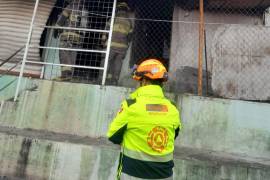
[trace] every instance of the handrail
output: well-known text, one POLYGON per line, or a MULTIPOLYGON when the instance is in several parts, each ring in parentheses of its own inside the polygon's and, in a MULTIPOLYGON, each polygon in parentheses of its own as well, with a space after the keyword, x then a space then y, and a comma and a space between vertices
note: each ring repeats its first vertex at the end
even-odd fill
POLYGON ((7 74, 12 70, 18 66, 22 61, 22 60, 18 62, 13 66, 9 69, 8 69, 3 73, 1 73, 0 78, 7 74))
POLYGON ((23 46, 19 49, 8 58, 2 62, 1 61, 0 67, 4 65, 4 64, 8 62, 15 56, 23 49, 24 49, 25 46, 23 46))

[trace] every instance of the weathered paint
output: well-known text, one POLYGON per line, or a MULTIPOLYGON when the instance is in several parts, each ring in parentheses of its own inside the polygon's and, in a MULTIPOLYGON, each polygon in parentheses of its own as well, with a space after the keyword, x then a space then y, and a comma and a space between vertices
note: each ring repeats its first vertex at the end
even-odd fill
MULTIPOLYGON (((122 100, 128 96, 130 89, 115 87, 103 87, 91 85, 64 83, 60 83, 48 81, 40 81, 39 88, 35 91, 25 91, 22 95, 18 103, 4 102, 2 113, 0 116, 0 124, 4 126, 14 126, 18 128, 22 128, 43 129, 51 131, 84 136, 99 137, 104 137, 109 123, 114 116, 118 109, 122 100)), ((183 131, 183 135, 179 145, 190 146, 200 148, 234 153, 235 152, 239 153, 243 152, 251 154, 255 156, 270 157, 269 151, 270 127, 269 129, 270 120, 265 117, 270 117, 270 105, 266 104, 227 100, 203 98, 199 98, 195 96, 179 96, 179 101, 183 104, 178 104, 182 109, 182 116, 185 127, 183 131), (260 155, 257 154, 258 145, 260 145, 260 155), (219 143, 222 141, 226 141, 226 143, 219 143)))
MULTIPOLYGON (((9 179, 15 178, 22 179, 22 176, 18 176, 16 167, 22 165, 18 162, 18 158, 20 159, 22 149, 25 148, 24 142, 31 142, 31 146, 27 149, 27 157, 28 161, 24 165, 24 172, 23 176, 27 179, 40 180, 38 179, 63 180, 111 180, 115 179, 118 162, 119 154, 118 150, 96 146, 90 146, 78 145, 67 143, 47 141, 45 140, 28 139, 18 136, 9 136, 0 134, 0 144, 6 143, 7 147, 1 147, 0 152, 3 156, 0 156, 1 167, 0 172, 0 177, 5 177, 9 179)), ((238 165, 219 164, 218 162, 212 162, 190 159, 181 159, 175 158, 174 179, 181 180, 191 179, 192 180, 218 180, 222 179, 241 180, 268 180, 270 177, 270 173, 269 169, 245 167, 238 165)), ((23 155, 26 155, 25 150, 23 155)))
POLYGON ((41 83, 36 91, 25 91, 18 102, 14 103, 8 102, 4 102, 3 108, 8 108, 7 110, 3 110, 0 119, 1 124, 7 126, 14 126, 23 128, 46 129, 59 132, 84 135, 99 136, 104 135, 110 119, 112 119, 120 106, 121 100, 126 97, 131 90, 118 87, 108 87, 92 86, 81 84, 60 83, 48 81, 40 81, 41 83), (9 113, 13 110, 16 109, 16 113, 9 113))
MULTIPOLYGON (((17 77, 15 76, 0 76, 0 101, 12 99, 14 96, 17 84, 17 77)), ((21 86, 20 88, 20 92, 27 89, 29 90, 33 90, 37 88, 37 86, 36 81, 31 79, 32 78, 22 78, 21 86)))
MULTIPOLYGON (((191 77, 197 75, 190 71, 188 75, 181 73, 185 67, 198 68, 198 45, 199 39, 198 32, 199 24, 198 26, 199 10, 184 10, 176 6, 174 10, 173 20, 179 22, 174 22, 172 26, 172 35, 170 57, 169 83, 171 92, 181 92, 196 93, 193 89, 197 89, 197 79, 191 77)), ((206 25, 205 26, 207 55, 208 67, 207 71, 212 73, 213 67, 213 60, 217 61, 221 64, 224 59, 210 52, 218 48, 214 46, 222 43, 223 47, 223 52, 229 51, 230 53, 234 52, 233 56, 237 55, 234 51, 238 50, 239 51, 245 47, 243 43, 235 48, 230 48, 231 44, 239 44, 231 39, 235 36, 228 37, 222 36, 222 30, 219 37, 220 38, 215 38, 215 34, 219 31, 219 27, 221 27, 225 24, 237 27, 245 24, 245 28, 241 28, 242 36, 236 37, 237 41, 247 42, 251 43, 253 38, 258 38, 258 32, 251 27, 256 27, 260 28, 262 26, 263 22, 261 17, 256 15, 248 16, 241 14, 233 13, 229 15, 223 12, 213 11, 208 11, 204 13, 206 25)), ((217 69, 215 78, 224 86, 223 78, 229 78, 225 75, 218 75, 221 68, 217 69)), ((231 68, 225 72, 235 71, 231 68)), ((228 62, 236 63, 233 61, 228 58, 228 62)), ((242 89, 249 87, 249 85, 243 86, 242 89)), ((206 69, 204 59, 203 69, 206 69)), ((250 78, 246 78, 242 75, 248 82, 250 78)), ((260 41, 259 37, 256 42, 260 41)), ((216 54, 220 51, 216 50, 216 54)), ((240 58, 240 54, 236 57, 240 58)), ((265 35, 266 41, 268 39, 265 35)), ((257 44, 254 46, 258 46, 258 42, 257 44)), ((254 72, 250 73, 254 75, 254 72)), ((263 77, 267 79, 267 76, 263 77)), ((205 79, 203 83, 206 83, 205 79)), ((228 97, 227 93, 225 97, 228 97)))
POLYGON ((212 83, 212 87, 215 94, 223 97, 235 99, 258 100, 270 100, 269 84, 270 82, 269 73, 270 73, 269 69, 270 65, 269 61, 270 55, 270 45, 269 38, 270 29, 262 26, 238 25, 224 25, 219 27, 216 32, 212 42, 211 52, 211 56, 213 60, 212 83))
POLYGON ((181 138, 176 142, 183 146, 195 147, 201 149, 206 149, 225 152, 235 153, 239 153, 250 156, 257 157, 263 157, 269 160, 270 154, 270 126, 269 128, 270 120, 268 117, 270 116, 270 104, 241 101, 216 99, 196 97, 197 96, 184 96, 181 101, 182 113, 182 118, 184 123, 184 127, 181 138))
MULTIPOLYGON (((64 176, 76 179, 97 179, 106 179, 106 177, 113 177, 112 172, 116 172, 112 168, 117 166, 116 160, 111 160, 105 164, 101 164, 111 158, 117 159, 116 148, 102 140, 105 136, 109 123, 119 108, 121 101, 127 97, 131 90, 123 87, 104 87, 92 85, 34 80, 38 87, 34 90, 27 90, 21 93, 18 102, 8 101, 2 101, 0 117, 0 144, 5 145, 0 147, 2 171, 9 175, 15 176, 19 174, 29 176, 28 172, 35 167, 31 165, 33 156, 38 167, 52 179, 59 179, 63 171, 68 171, 64 176), (96 149, 105 149, 94 153, 85 150, 92 146, 96 149), (9 160, 5 159, 6 153, 14 166, 9 165, 9 160), (19 136, 7 136, 3 134, 9 134, 19 136), (25 138, 38 140, 27 141, 25 138), (41 158, 49 161, 41 162, 41 158), (35 145, 40 144, 41 150, 35 145), (43 145, 48 141, 50 145, 43 145), (64 143, 68 141, 75 144, 64 143), (23 164, 28 164, 26 168, 23 164)), ((247 169, 257 169, 252 176, 270 177, 264 171, 270 167, 270 130, 269 125, 270 105, 266 104, 241 101, 216 99, 184 95, 166 94, 182 109, 182 119, 184 127, 176 142, 175 155, 180 171, 184 171, 186 174, 179 173, 179 179, 187 177, 194 180, 199 176, 216 179, 224 175, 224 179, 245 179, 251 175, 246 174, 247 169), (197 166, 196 161, 201 161, 197 166), (190 162, 189 159, 197 159, 190 162)), ((44 176, 33 170, 33 177, 44 176)))
MULTIPOLYGON (((0 125, 10 127, 40 129, 54 132, 94 137, 105 137, 106 131, 110 122, 119 108, 122 100, 128 97, 131 90, 119 87, 104 87, 93 85, 54 82, 50 81, 38 81, 38 88, 34 91, 26 91, 21 94, 18 102, 12 102, 6 101, 2 103, 2 110, 0 116, 0 125)), ((201 149, 208 149, 218 151, 224 151, 230 153, 246 153, 256 157, 270 157, 270 150, 269 145, 270 137, 270 120, 266 118, 270 116, 270 105, 266 104, 239 101, 205 98, 201 98, 194 96, 175 96, 168 94, 173 100, 177 99, 178 106, 182 108, 182 115, 184 126, 181 139, 177 142, 180 146, 195 147, 201 149), (258 145, 260 153, 258 155, 258 145)))

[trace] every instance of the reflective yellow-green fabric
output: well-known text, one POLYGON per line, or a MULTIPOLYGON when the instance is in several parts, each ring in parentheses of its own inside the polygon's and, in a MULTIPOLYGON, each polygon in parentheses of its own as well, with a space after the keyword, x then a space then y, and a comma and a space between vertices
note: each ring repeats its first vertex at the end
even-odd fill
MULTIPOLYGON (((179 127, 181 130, 181 125, 179 112, 177 109, 164 95, 161 87, 156 85, 149 85, 138 88, 134 93, 133 92, 130 96, 131 99, 136 99, 136 103, 129 105, 127 101, 124 101, 120 110, 115 118, 111 124, 107 133, 107 135, 109 138, 115 134, 119 129, 127 125, 127 128, 123 136, 122 146, 129 151, 133 152, 133 154, 144 153, 148 155, 159 157, 157 158, 167 155, 172 158, 171 154, 173 153, 174 148, 174 144, 175 130, 179 127), (151 140, 156 141, 155 143, 159 145, 158 138, 160 138, 158 134, 160 132, 155 132, 155 129, 162 129, 161 133, 162 132, 166 131, 165 135, 160 137, 165 137, 166 141, 162 142, 164 146, 160 149, 153 146, 151 146, 151 140), (163 111, 156 110, 152 111, 147 110, 146 105, 160 105, 168 107, 163 111)), ((123 153, 125 154, 125 150, 123 153)), ((128 156, 128 152, 126 155, 128 156)))
POLYGON ((60 40, 68 40, 73 42, 74 43, 79 43, 81 39, 81 38, 80 34, 73 32, 63 32, 60 36, 60 40))
POLYGON ((129 46, 127 44, 123 43, 111 42, 111 47, 114 48, 126 48, 129 46))

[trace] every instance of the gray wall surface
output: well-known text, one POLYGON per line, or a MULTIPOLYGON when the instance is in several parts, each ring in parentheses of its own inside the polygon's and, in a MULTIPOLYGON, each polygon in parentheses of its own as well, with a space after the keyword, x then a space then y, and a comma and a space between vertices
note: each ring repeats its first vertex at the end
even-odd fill
POLYGON ((214 92, 222 97, 238 99, 255 100, 270 100, 270 76, 269 78, 270 70, 270 40, 269 36, 270 32, 270 28, 261 26, 240 25, 236 26, 225 25, 218 28, 215 34, 212 44, 211 54, 213 62, 212 77, 212 87, 214 92))
MULTIPOLYGON (((251 16, 247 16, 243 14, 218 12, 211 12, 205 11, 205 26, 208 69, 209 76, 208 80, 210 84, 208 88, 213 91, 214 95, 234 99, 257 100, 269 100, 269 94, 267 84, 269 84, 268 75, 268 64, 270 43, 268 34, 269 28, 262 26, 262 17, 255 15, 251 16)), ((174 20, 179 22, 173 22, 172 41, 170 63, 170 75, 169 88, 171 92, 182 92, 197 93, 197 88, 198 49, 199 40, 198 36, 199 32, 199 23, 198 25, 199 15, 197 10, 184 10, 176 6, 174 13, 174 20)), ((204 91, 206 84, 206 72, 205 70, 203 79, 204 85, 204 91)), ((203 69, 206 70, 205 57, 203 63, 203 69)))
MULTIPOLYGON (((7 180, 12 179, 42 180, 46 179, 51 180, 115 180, 119 154, 117 147, 109 146, 98 146, 75 144, 64 142, 43 140, 32 138, 28 138, 20 136, 6 135, 0 134, 0 144, 5 144, 5 146, 1 146, 0 151, 0 178, 7 180)), ((248 167, 239 164, 221 163, 217 161, 212 161, 200 160, 192 158, 175 158, 174 179, 177 180, 229 180, 268 180, 270 177, 270 173, 269 169, 248 167)))
MULTIPOLYGON (((7 101, 3 95, 1 99, 0 110, 0 163, 0 176, 31 179, 103 179, 115 177, 115 170, 117 163, 119 148, 108 142, 105 136, 108 126, 120 106, 121 101, 127 97, 132 90, 120 87, 104 87, 92 85, 43 81, 35 81, 36 88, 20 92, 19 102, 7 101)), ((270 179, 270 120, 270 105, 259 103, 198 97, 194 96, 167 94, 182 111, 181 119, 184 127, 175 143, 175 179, 203 179, 207 180, 216 179, 255 180, 259 179, 266 180, 270 179)), ((34 83, 30 81, 25 81, 25 88, 34 83)))

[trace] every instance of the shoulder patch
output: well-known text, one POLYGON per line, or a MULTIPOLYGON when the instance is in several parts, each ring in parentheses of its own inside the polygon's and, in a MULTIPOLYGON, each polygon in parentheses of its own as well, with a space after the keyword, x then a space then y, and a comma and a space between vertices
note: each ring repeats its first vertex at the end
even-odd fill
POLYGON ((128 107, 136 103, 136 99, 126 99, 126 100, 128 107))
POLYGON ((168 107, 166 105, 158 104, 146 104, 146 111, 151 112, 168 112, 168 107))

